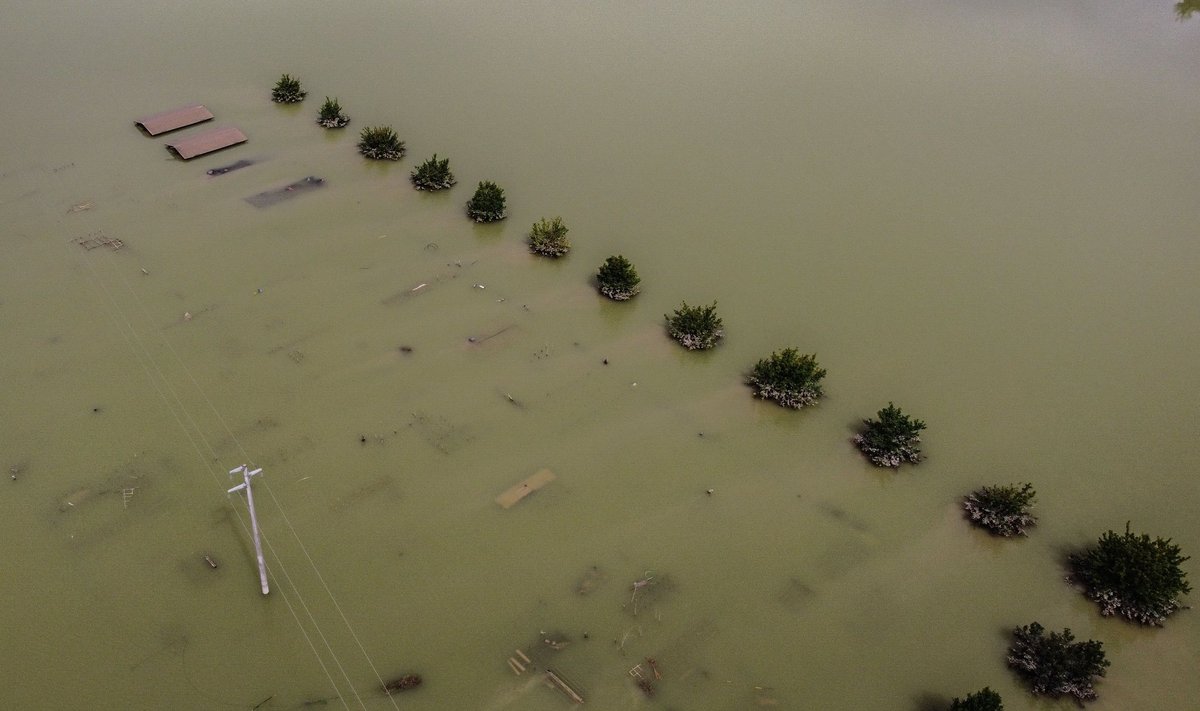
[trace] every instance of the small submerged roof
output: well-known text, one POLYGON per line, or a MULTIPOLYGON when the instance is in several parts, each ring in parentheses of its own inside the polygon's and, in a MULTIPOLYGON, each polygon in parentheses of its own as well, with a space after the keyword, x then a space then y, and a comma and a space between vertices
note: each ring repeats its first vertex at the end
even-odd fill
POLYGON ((154 136, 205 121, 211 120, 214 116, 207 108, 200 104, 192 104, 155 114, 136 120, 135 124, 145 130, 150 136, 154 136))
POLYGON ((247 141, 245 134, 235 127, 221 127, 188 137, 166 143, 166 148, 185 160, 212 152, 247 141))

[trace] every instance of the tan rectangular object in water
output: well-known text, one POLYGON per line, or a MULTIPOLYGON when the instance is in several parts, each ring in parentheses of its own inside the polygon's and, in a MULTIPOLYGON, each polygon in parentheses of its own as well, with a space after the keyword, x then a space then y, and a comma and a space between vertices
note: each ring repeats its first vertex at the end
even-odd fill
POLYGON ((193 104, 154 114, 137 120, 134 123, 145 130, 150 136, 154 136, 212 119, 214 116, 207 108, 200 104, 193 104))
POLYGON ((554 480, 556 476, 550 469, 542 469, 509 489, 496 498, 496 502, 503 508, 508 509, 530 494, 554 480))
POLYGON ((248 138, 240 130, 234 127, 220 127, 193 136, 166 143, 166 148, 185 160, 245 142, 248 138))

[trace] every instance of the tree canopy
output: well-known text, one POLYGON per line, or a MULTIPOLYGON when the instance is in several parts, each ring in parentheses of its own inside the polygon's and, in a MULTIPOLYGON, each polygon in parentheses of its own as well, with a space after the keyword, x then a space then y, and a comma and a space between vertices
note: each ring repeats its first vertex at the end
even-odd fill
POLYGON ((986 687, 981 690, 970 694, 964 699, 954 698, 949 711, 1003 711, 1003 704, 1000 694, 986 687))
POLYGON ((1104 653, 1102 643, 1094 640, 1076 643, 1070 629, 1045 634, 1045 630, 1037 621, 1028 625, 1015 628, 1007 662, 1029 685, 1033 693, 1055 697, 1069 695, 1081 702, 1096 699, 1096 692, 1093 685, 1096 678, 1104 676, 1109 663, 1104 653))
POLYGON ((639 292, 640 278, 631 262, 621 255, 609 256, 604 264, 599 268, 597 275, 597 282, 600 292, 611 299, 619 301, 628 300, 639 292))
POLYGON ((1192 590, 1181 565, 1188 557, 1182 555, 1180 547, 1170 540, 1131 533, 1128 522, 1123 535, 1110 530, 1100 537, 1095 546, 1071 555, 1069 561, 1075 579, 1084 586, 1089 596, 1099 604, 1103 615, 1119 615, 1141 624, 1161 626, 1168 616, 1183 606, 1180 597, 1192 590))
POLYGON ((925 429, 925 422, 910 417, 890 402, 888 406, 878 411, 876 420, 863 420, 863 430, 854 437, 854 441, 871 462, 877 466, 894 468, 905 462, 916 464, 921 461, 920 449, 916 446, 920 441, 920 432, 925 429))
POLYGON ((689 306, 685 300, 672 314, 666 315, 668 335, 690 350, 703 350, 713 348, 724 335, 722 319, 716 314, 716 302, 708 306, 689 306))
POLYGON ((773 352, 769 358, 759 360, 754 367, 748 381, 757 397, 774 400, 784 407, 799 409, 817 403, 823 392, 821 382, 827 371, 819 366, 814 355, 800 354, 797 348, 786 348, 781 351, 773 352))

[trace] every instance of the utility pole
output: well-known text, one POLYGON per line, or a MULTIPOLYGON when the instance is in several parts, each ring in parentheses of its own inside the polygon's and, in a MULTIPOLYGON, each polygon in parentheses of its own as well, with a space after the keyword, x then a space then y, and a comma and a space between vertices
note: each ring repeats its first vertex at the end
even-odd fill
POLYGON ((229 489, 227 493, 232 493, 244 489, 246 493, 252 526, 252 531, 259 570, 262 593, 267 596, 269 589, 266 568, 260 538, 251 485, 251 477, 262 472, 261 467, 252 471, 244 464, 230 471, 230 475, 241 473, 244 479, 243 483, 229 489))

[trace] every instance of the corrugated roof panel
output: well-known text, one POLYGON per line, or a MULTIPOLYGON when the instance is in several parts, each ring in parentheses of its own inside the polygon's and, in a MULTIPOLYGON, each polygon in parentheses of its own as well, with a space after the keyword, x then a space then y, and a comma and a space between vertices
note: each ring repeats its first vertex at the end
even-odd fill
POLYGON ((166 143, 166 148, 185 160, 212 152, 247 141, 245 134, 235 127, 220 127, 189 137, 166 143))
POLYGON ((154 136, 205 121, 211 120, 214 116, 207 108, 200 104, 193 104, 162 112, 136 120, 135 124, 144 129, 150 136, 154 136))

